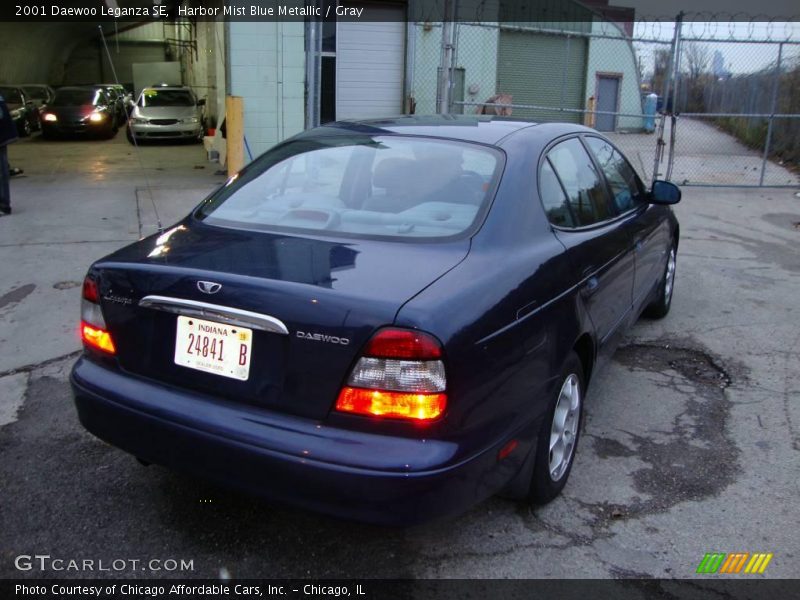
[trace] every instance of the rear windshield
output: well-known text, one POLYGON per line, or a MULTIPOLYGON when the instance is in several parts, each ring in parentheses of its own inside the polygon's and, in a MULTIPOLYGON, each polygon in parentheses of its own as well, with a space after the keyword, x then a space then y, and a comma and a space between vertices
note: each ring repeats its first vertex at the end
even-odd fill
POLYGON ((78 106, 95 104, 95 99, 99 93, 93 90, 58 90, 52 104, 58 106, 78 106))
POLYGON ((163 90, 147 89, 143 91, 140 101, 140 106, 159 107, 186 106, 194 106, 196 103, 194 97, 189 91, 181 90, 163 90))
POLYGON ((4 96, 3 97, 8 104, 18 104, 22 103, 22 99, 19 90, 15 88, 5 87, 0 87, 0 96, 4 96))
POLYGON ((201 206, 196 216, 211 224, 232 227, 269 230, 316 231, 362 237, 403 238, 442 238, 456 236, 470 229, 484 212, 501 167, 501 155, 499 151, 474 144, 398 136, 366 136, 348 137, 337 135, 289 142, 261 156, 201 206))

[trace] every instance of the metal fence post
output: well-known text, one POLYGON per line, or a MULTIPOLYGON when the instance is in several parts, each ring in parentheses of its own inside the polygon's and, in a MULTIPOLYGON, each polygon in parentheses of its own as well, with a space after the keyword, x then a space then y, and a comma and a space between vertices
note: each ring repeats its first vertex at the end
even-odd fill
POLYGON ((306 24, 306 98, 306 128, 312 128, 320 125, 320 102, 321 84, 320 80, 321 66, 321 22, 315 19, 311 19, 306 24))
POLYGON ((678 100, 681 54, 682 41, 681 37, 684 12, 680 11, 676 19, 675 44, 675 54, 672 65, 674 70, 672 77, 674 85, 672 100, 671 120, 670 141, 665 179, 670 181, 671 179, 674 160, 675 146, 677 132, 676 132, 678 120, 676 117, 678 110, 678 100))
POLYGON ((656 144, 656 150, 654 160, 651 185, 657 179, 659 162, 663 159, 664 131, 666 124, 667 105, 671 89, 671 80, 673 75, 675 58, 678 49, 680 34, 680 24, 684 13, 680 12, 676 18, 674 33, 670 49, 670 59, 664 76, 664 80, 662 88, 662 100, 663 98, 662 117, 659 123, 656 144))
POLYGON ((456 0, 444 0, 444 19, 442 26, 441 56, 439 77, 437 93, 438 104, 437 111, 440 114, 448 114, 450 103, 451 75, 453 48, 454 14, 456 0))
POLYGON ((763 155, 759 184, 760 186, 764 185, 765 174, 770 148, 773 129, 774 118, 777 106, 778 91, 780 84, 782 55, 783 51, 783 43, 778 44, 778 55, 776 65, 774 71, 774 76, 771 101, 770 106, 770 115, 768 121, 768 126, 763 155))

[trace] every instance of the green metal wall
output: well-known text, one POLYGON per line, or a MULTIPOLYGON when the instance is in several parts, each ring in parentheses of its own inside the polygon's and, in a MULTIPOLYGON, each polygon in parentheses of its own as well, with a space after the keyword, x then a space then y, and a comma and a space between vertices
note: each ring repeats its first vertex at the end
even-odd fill
MULTIPOLYGON (((501 30, 498 51, 497 92, 513 95, 513 104, 527 104, 540 106, 579 109, 584 108, 586 66, 587 62, 587 42, 585 37, 569 37, 517 31, 501 30)), ((512 116, 540 121, 550 121, 583 122, 582 114, 539 110, 514 108, 512 116)))

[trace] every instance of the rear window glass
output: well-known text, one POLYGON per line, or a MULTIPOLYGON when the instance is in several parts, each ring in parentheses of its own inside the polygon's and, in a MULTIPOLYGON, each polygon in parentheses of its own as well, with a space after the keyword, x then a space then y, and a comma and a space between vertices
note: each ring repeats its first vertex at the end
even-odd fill
POLYGON ((140 102, 140 106, 159 107, 184 106, 194 106, 196 103, 194 97, 189 91, 183 90, 165 90, 147 89, 143 91, 140 102))
POLYGON ((455 236, 467 231, 483 214, 501 166, 500 152, 474 144, 397 136, 321 137, 290 142, 264 154, 201 206, 198 216, 210 224, 251 229, 313 231, 358 236, 398 238, 439 238, 455 236))

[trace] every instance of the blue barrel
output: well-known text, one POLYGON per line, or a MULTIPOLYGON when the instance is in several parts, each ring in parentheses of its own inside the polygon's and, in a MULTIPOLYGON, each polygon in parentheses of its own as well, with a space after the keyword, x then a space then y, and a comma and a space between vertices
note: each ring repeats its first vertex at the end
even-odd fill
POLYGON ((643 112, 645 116, 644 119, 644 130, 648 133, 654 132, 655 128, 655 120, 658 98, 657 94, 653 93, 646 95, 643 112))

